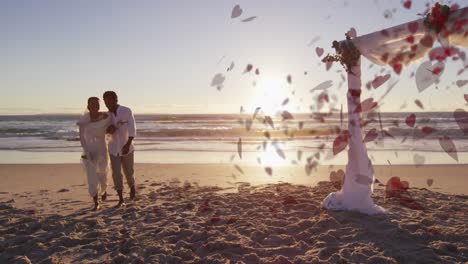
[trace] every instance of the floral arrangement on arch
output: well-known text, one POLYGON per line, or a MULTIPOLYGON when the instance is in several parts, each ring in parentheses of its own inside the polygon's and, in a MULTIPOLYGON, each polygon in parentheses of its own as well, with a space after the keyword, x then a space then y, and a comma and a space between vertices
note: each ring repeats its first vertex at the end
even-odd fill
POLYGON ((446 24, 448 20, 449 16, 451 12, 452 11, 450 6, 446 5, 442 5, 438 2, 437 1, 434 5, 426 15, 424 19, 424 24, 430 29, 434 30, 436 33, 440 33, 442 31, 446 29, 446 24))

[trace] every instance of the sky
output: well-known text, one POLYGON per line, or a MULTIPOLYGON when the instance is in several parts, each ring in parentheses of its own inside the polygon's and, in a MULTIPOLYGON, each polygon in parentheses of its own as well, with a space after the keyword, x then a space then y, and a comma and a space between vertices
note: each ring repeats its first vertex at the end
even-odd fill
MULTIPOLYGON (((0 0, 0 114, 81 113, 85 110, 87 97, 101 96, 105 90, 115 90, 121 104, 131 107, 135 113, 238 113, 241 106, 248 112, 253 112, 257 106, 271 112, 281 108, 293 112, 308 112, 315 101, 310 89, 327 80, 334 81, 329 94, 335 94, 339 105, 345 103, 346 83, 340 87, 342 70, 339 65, 335 65, 327 72, 316 53, 317 46, 332 54, 331 41, 343 39, 345 32, 354 27, 359 35, 369 33, 420 18, 418 14, 424 12, 427 1, 413 1, 411 8, 405 9, 401 0, 257 0, 253 1, 207 0, 128 1, 112 0, 91 1, 35 0, 0 0), (220 91, 210 83, 217 73, 223 74, 225 80, 220 91), (231 10, 238 4, 243 11, 240 17, 231 19, 231 10), (243 73, 248 63, 261 74, 243 73), (248 23, 240 21, 252 16, 257 17, 248 23), (284 108, 280 105, 287 97, 290 101, 284 108), (235 66, 231 71, 226 71, 233 61, 235 66), (290 85, 286 78, 289 74, 292 80, 290 85)), ((439 83, 420 93, 411 75, 418 63, 406 68, 399 76, 393 73, 389 83, 398 82, 379 107, 381 111, 452 111, 457 108, 467 108, 462 94, 468 94, 468 84, 460 88, 453 84, 458 79, 468 79, 467 72, 457 77, 456 72, 463 67, 462 62, 449 61, 439 83), (418 98, 426 107, 422 110, 413 103, 418 98)), ((362 78, 364 83, 374 78, 379 67, 369 68, 370 63, 363 57, 362 78)), ((386 90, 382 88, 374 91, 364 91, 363 96, 380 97, 386 90)), ((468 0, 443 2, 468 6, 468 0)))

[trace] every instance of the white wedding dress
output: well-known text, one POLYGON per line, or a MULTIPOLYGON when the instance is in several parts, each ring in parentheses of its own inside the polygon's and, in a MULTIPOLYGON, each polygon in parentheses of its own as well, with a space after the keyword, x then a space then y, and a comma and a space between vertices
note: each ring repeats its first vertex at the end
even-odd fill
POLYGON ((91 121, 88 112, 82 116, 77 124, 80 128, 80 141, 83 148, 83 154, 86 155, 86 159, 81 159, 83 165, 87 176, 89 194, 93 197, 98 194, 101 195, 106 192, 107 186, 107 175, 109 171, 109 161, 106 137, 106 129, 111 123, 111 118, 109 114, 107 118, 97 121, 91 121))

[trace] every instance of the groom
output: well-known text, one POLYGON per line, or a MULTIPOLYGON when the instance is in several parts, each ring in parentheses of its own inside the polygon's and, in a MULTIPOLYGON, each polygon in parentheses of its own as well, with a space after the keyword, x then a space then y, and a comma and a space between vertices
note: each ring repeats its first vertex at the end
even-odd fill
POLYGON ((122 169, 123 169, 130 191, 130 199, 134 200, 135 196, 134 161, 134 148, 132 143, 136 133, 136 129, 134 117, 130 108, 118 104, 117 94, 113 91, 106 91, 103 95, 104 102, 110 113, 112 118, 112 124, 108 127, 106 132, 112 136, 108 146, 110 158, 114 185, 119 197, 119 201, 116 207, 120 207, 125 205, 123 197, 123 180, 122 169))

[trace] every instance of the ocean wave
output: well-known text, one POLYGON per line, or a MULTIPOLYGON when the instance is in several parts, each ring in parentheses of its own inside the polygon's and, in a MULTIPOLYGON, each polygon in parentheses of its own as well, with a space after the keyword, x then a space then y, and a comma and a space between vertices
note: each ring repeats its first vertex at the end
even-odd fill
MULTIPOLYGON (((314 120, 312 114, 305 114, 293 114, 294 120, 283 123, 280 118, 272 116, 275 126, 275 130, 258 120, 253 121, 250 131, 246 130, 246 119, 252 119, 252 114, 188 115, 136 115, 137 129, 136 143, 146 142, 150 144, 158 144, 155 142, 164 142, 191 141, 237 143, 238 138, 242 138, 244 144, 255 144, 252 142, 263 142, 268 136, 272 139, 287 140, 319 140, 332 143, 336 135, 337 128, 346 129, 347 125, 345 112, 342 126, 339 113, 334 113, 326 116, 326 123, 321 123, 314 120), (300 121, 303 128, 298 130, 300 121)), ((0 139, 9 140, 8 147, 12 149, 19 148, 32 140, 28 138, 33 138, 45 145, 79 144, 79 136, 76 124, 79 115, 56 115, 54 116, 0 116, 0 139)), ((397 142, 402 142, 403 138, 419 140, 424 139, 434 140, 433 144, 438 145, 438 138, 443 135, 448 136, 454 140, 464 140, 468 138, 459 128, 450 111, 442 113, 415 113, 417 117, 416 123, 417 129, 406 126, 405 119, 410 113, 381 113, 382 127, 393 136, 397 142), (434 127, 434 131, 426 135, 420 131, 423 126, 434 127), (395 123, 399 123, 399 127, 395 127, 395 123)), ((373 127, 380 131, 378 116, 374 113, 369 116, 377 119, 363 129, 363 135, 373 127)), ((369 114, 363 114, 363 118, 367 118, 369 114)), ((2 142, 0 148, 5 147, 2 142)))
POLYGON ((453 139, 468 139, 468 135, 466 135, 459 129, 436 128, 434 128, 433 132, 429 133, 424 133, 421 128, 389 128, 388 132, 393 136, 398 137, 407 137, 420 138, 433 139, 437 139, 442 136, 448 136, 453 139))
POLYGON ((248 130, 244 128, 233 128, 231 129, 214 130, 206 129, 158 129, 157 131, 151 130, 138 130, 137 135, 139 137, 149 138, 172 137, 190 137, 194 138, 199 137, 220 137, 224 136, 237 137, 266 137, 267 133, 271 137, 280 137, 303 136, 329 135, 334 132, 329 128, 319 129, 306 129, 298 130, 300 129, 276 130, 254 129, 248 130))
POLYGON ((0 128, 0 136, 6 136, 4 137, 13 136, 30 136, 32 135, 39 136, 44 134, 47 133, 47 132, 37 128, 0 128))

